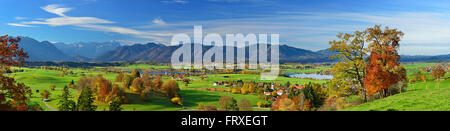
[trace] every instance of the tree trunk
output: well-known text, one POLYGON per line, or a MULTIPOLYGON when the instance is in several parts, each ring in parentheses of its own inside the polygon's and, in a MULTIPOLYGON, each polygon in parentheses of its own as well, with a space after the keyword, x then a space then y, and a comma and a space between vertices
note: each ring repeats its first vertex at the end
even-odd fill
POLYGON ((360 75, 359 70, 355 64, 355 66, 357 78, 359 82, 362 89, 362 93, 364 100, 364 102, 367 102, 367 99, 365 87, 361 76, 360 75))

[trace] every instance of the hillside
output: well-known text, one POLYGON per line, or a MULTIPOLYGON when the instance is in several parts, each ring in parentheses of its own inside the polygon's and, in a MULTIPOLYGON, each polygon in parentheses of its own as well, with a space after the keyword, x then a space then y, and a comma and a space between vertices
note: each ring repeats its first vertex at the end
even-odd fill
MULTIPOLYGON (((161 62, 165 63, 170 62, 172 53, 181 46, 168 46, 161 44, 150 43, 146 44, 138 44, 126 46, 121 46, 120 43, 114 42, 81 42, 72 44, 58 43, 53 43, 46 41, 41 42, 29 37, 22 37, 22 41, 18 44, 28 53, 30 57, 27 61, 53 61, 98 62, 126 61, 130 62, 143 61, 161 62)), ((294 47, 286 45, 281 45, 279 48, 280 55, 279 56, 281 63, 311 63, 332 62, 334 61, 329 59, 329 56, 335 54, 335 52, 329 52, 328 49, 320 50, 315 52, 313 51, 294 47)), ((450 61, 450 54, 445 55, 433 56, 413 56, 401 55, 401 62, 435 62, 450 61)), ((249 57, 249 52, 255 52, 253 51, 249 51, 249 46, 245 47, 247 61, 249 57)), ((211 48, 211 46, 203 46, 203 52, 211 48)), ((268 50, 268 55, 270 56, 271 47, 269 45, 268 50)), ((237 48, 235 46, 235 57, 236 53, 237 48)), ((224 51, 224 57, 226 57, 225 50, 224 51)))
POLYGON ((80 57, 78 56, 90 58, 91 59, 103 54, 109 51, 115 50, 117 48, 121 46, 120 43, 114 42, 79 42, 77 43, 70 44, 60 43, 56 43, 54 44, 56 47, 67 55, 69 56, 73 56, 80 57))
MULTIPOLYGON (((446 111, 450 110, 450 80, 445 80, 440 82, 440 88, 436 88, 436 81, 430 81, 426 83, 422 82, 419 82, 415 84, 409 84, 408 91, 400 94, 393 95, 383 99, 380 99, 370 102, 344 109, 344 111, 384 111, 388 110, 409 111, 446 111), (429 85, 427 89, 425 84, 429 85)), ((449 75, 446 76, 448 79, 449 75)))
MULTIPOLYGON (((133 45, 120 47, 113 51, 110 51, 94 59, 96 61, 146 61, 169 62, 173 51, 179 48, 181 46, 167 46, 153 43, 149 43, 144 45, 140 44, 133 45)), ((279 48, 280 54, 280 62, 293 62, 306 63, 325 62, 329 62, 328 55, 326 54, 317 53, 312 51, 293 47, 285 45, 281 45, 279 48)), ((249 51, 248 47, 245 47, 246 53, 246 57, 248 60, 249 51)), ((203 46, 203 52, 211 48, 211 46, 203 46)), ((267 52, 271 51, 270 45, 267 52)), ((224 57, 226 57, 225 50, 224 51, 224 57)), ((236 53, 237 48, 235 48, 235 57, 236 53)), ((270 55, 270 53, 267 54, 270 55)))
POLYGON ((65 59, 66 57, 67 59, 67 55, 62 52, 56 48, 53 44, 47 41, 44 41, 40 42, 34 39, 27 37, 21 37, 21 41, 19 43, 19 47, 25 48, 24 49, 24 51, 28 53, 29 59, 28 57, 27 61, 60 61, 65 59))

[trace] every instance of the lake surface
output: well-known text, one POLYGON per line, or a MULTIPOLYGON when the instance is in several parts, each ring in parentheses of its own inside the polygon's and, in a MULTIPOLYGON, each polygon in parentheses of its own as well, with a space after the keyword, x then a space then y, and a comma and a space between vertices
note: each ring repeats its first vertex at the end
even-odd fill
POLYGON ((287 73, 285 74, 287 77, 296 78, 307 78, 311 79, 324 80, 329 80, 333 78, 333 76, 331 75, 326 75, 314 74, 298 73, 287 73))

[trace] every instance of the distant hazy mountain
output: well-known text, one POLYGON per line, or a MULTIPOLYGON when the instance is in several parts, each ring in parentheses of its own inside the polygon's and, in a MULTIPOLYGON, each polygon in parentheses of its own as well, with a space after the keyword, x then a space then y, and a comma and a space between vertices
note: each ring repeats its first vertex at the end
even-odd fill
POLYGON ((446 54, 448 55, 429 56, 415 56, 405 55, 401 55, 400 59, 402 63, 403 62, 449 62, 450 60, 450 54, 446 54))
POLYGON ((92 61, 92 59, 78 55, 76 55, 74 56, 65 58, 63 61, 68 62, 88 62, 92 61))
POLYGON ((29 57, 27 60, 28 61, 59 61, 63 60, 68 56, 59 50, 51 43, 47 41, 44 41, 40 42, 34 39, 27 37, 21 37, 21 41, 19 43, 19 47, 23 47, 25 52, 27 52, 29 57))
POLYGON ((90 58, 94 58, 106 52, 114 50, 122 45, 116 42, 91 42, 83 43, 85 42, 80 42, 78 43, 69 44, 59 43, 55 43, 56 48, 57 48, 69 56, 80 56, 90 58))
MULTIPOLYGON (((94 61, 144 61, 169 62, 171 58, 172 53, 181 46, 167 46, 153 43, 149 43, 144 45, 140 44, 133 45, 120 47, 113 51, 110 51, 100 56, 95 58, 94 61)), ((285 45, 281 45, 279 48, 280 52, 280 62, 296 62, 307 63, 322 62, 326 62, 330 61, 327 56, 329 55, 317 53, 309 50, 301 49, 285 45)), ((212 47, 210 46, 203 46, 203 52, 212 47)), ((248 47, 246 47, 246 58, 248 58, 248 47)), ((271 49, 269 45, 268 51, 269 53, 271 49)), ((226 57, 225 53, 223 57, 226 57)), ((270 53, 267 54, 270 56, 270 53)))
POLYGON ((105 62, 112 61, 145 61, 166 62, 170 62, 170 60, 172 52, 179 48, 179 46, 166 46, 158 44, 150 43, 144 45, 140 44, 137 44, 129 46, 124 46, 120 47, 115 50, 107 52, 102 55, 99 56, 94 59, 96 61, 101 61, 105 62))
MULTIPOLYGON (((120 46, 120 44, 115 42, 108 42, 98 43, 94 42, 88 43, 74 43, 76 44, 53 43, 46 41, 40 42, 34 39, 27 37, 20 37, 23 39, 19 42, 19 46, 24 48, 25 52, 28 52, 29 57, 26 61, 60 61, 83 62, 101 62, 124 61, 134 62, 137 61, 170 62, 171 58, 173 52, 181 46, 166 46, 161 44, 149 43, 144 45, 142 44, 138 44, 127 46, 120 46)), ((297 48, 285 45, 280 45, 280 63, 309 63, 330 62, 334 62, 327 58, 331 55, 337 52, 329 52, 327 49, 314 52, 314 51, 297 48)), ((433 56, 415 56, 401 55, 401 62, 435 62, 450 61, 450 54, 445 55, 433 56)), ((246 57, 248 61, 249 53, 254 51, 249 51, 249 47, 245 47, 246 53, 245 57, 246 57)), ((202 53, 211 48, 211 46, 203 46, 202 53)), ((271 46, 268 46, 268 56, 270 56, 271 46)), ((235 47, 235 58, 236 54, 237 47, 235 47)), ((225 52, 223 57, 226 57, 225 52)))

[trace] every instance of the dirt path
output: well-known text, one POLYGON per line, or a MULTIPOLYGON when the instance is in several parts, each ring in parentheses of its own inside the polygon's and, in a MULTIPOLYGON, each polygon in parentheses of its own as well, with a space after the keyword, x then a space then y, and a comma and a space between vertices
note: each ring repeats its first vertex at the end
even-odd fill
POLYGON ((51 107, 44 101, 42 101, 46 106, 47 108, 53 111, 57 111, 57 110, 51 107))

